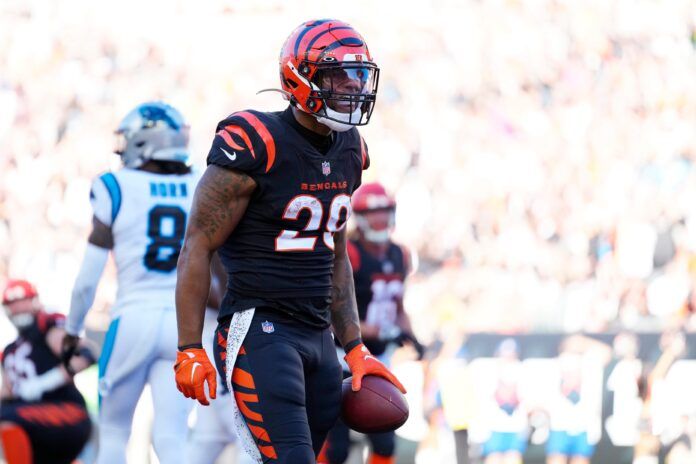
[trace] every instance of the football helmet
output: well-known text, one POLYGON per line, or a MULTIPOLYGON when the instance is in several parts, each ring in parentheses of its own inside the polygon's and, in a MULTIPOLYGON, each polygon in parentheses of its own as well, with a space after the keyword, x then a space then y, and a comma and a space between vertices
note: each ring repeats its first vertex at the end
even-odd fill
POLYGON ((10 279, 7 283, 2 295, 2 304, 7 305, 20 300, 31 299, 38 297, 38 293, 34 285, 25 280, 15 279, 10 279))
POLYGON ((388 194, 385 189, 380 183, 375 182, 365 184, 356 190, 352 197, 352 207, 356 220, 356 225, 359 231, 366 240, 377 243, 383 243, 389 240, 395 224, 395 213, 396 203, 393 197, 388 194))
POLYGON ((124 166, 130 168, 138 168, 147 161, 152 160, 175 162, 187 164, 189 160, 188 144, 189 140, 189 126, 179 111, 166 103, 156 101, 143 103, 134 108, 123 118, 116 131, 118 139, 115 151, 121 157, 124 166))
POLYGON ((35 287, 29 282, 25 280, 9 280, 2 294, 2 303, 7 316, 13 324, 20 332, 30 327, 34 322, 36 312, 40 309, 40 305, 38 301, 38 293, 35 287))
POLYGON ((305 22, 295 29, 288 38, 282 48, 279 61, 280 80, 284 95, 299 109, 316 117, 319 122, 336 131, 346 131, 352 127, 367 124, 371 116, 376 99, 379 74, 379 68, 373 61, 364 39, 354 28, 344 22, 333 19, 322 19, 305 22))

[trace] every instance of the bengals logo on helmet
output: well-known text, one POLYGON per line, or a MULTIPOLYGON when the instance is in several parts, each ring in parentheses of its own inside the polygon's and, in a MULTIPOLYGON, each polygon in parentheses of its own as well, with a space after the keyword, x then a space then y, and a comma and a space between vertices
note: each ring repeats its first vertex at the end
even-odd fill
POLYGON ((373 61, 366 43, 361 35, 351 26, 344 22, 332 19, 323 19, 304 22, 290 34, 281 50, 279 65, 281 85, 285 95, 300 110, 316 116, 320 122, 332 121, 349 126, 364 125, 368 122, 373 110, 377 92, 379 68, 373 61))

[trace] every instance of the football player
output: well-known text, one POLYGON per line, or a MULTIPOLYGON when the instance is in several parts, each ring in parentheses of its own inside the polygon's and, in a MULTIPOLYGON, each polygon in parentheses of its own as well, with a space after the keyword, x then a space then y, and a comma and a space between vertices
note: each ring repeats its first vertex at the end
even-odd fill
POLYGON ((175 367, 177 386, 184 395, 207 405, 216 390, 216 373, 200 343, 209 279, 211 253, 218 251, 229 277, 219 317, 215 361, 235 400, 237 433, 244 447, 258 462, 304 464, 313 463, 340 411, 342 377, 331 334, 330 324, 347 351, 346 359, 353 374, 353 390, 360 390, 363 375, 381 375, 403 390, 397 379, 362 344, 350 263, 347 256, 345 223, 351 212, 350 195, 360 185, 362 172, 369 164, 367 148, 355 126, 367 124, 375 102, 379 70, 359 32, 344 22, 329 19, 304 22, 291 34, 282 48, 279 62, 282 91, 291 103, 285 111, 265 113, 250 110, 237 112, 220 122, 208 157, 208 167, 197 188, 178 267, 177 300, 179 350, 175 367))
POLYGON ((155 450, 161 463, 180 463, 185 451, 190 405, 176 391, 171 365, 175 358, 176 326, 174 299, 177 263, 197 177, 188 165, 189 128, 179 111, 163 102, 142 103, 127 114, 118 127, 119 144, 115 151, 121 158, 124 167, 116 172, 103 174, 94 181, 91 192, 93 224, 83 262, 75 283, 66 328, 69 335, 64 339, 64 349, 68 353, 75 344, 87 312, 93 303, 95 292, 109 254, 113 253, 118 275, 118 288, 116 300, 111 310, 112 321, 107 332, 99 362, 99 391, 101 395, 98 464, 124 463, 134 410, 146 383, 150 385, 155 411, 152 439, 155 450))
MULTIPOLYGON (((414 347, 422 358, 423 349, 413 334, 408 316, 403 309, 404 280, 410 271, 410 255, 404 248, 394 243, 391 238, 395 222, 395 201, 379 183, 369 183, 360 187, 352 196, 352 208, 355 215, 356 237, 348 241, 347 250, 353 272, 357 304, 363 341, 371 353, 387 364, 388 347, 407 343, 414 347)), ((348 457, 350 444, 348 427, 339 420, 329 434, 326 458, 330 464, 343 464, 348 457)), ((393 464, 395 460, 395 432, 367 434, 372 449, 368 463, 373 464, 393 464)), ((344 372, 344 376, 349 376, 350 372, 344 372)))
POLYGON ((64 334, 64 315, 44 312, 35 287, 29 282, 22 280, 10 280, 2 294, 2 303, 9 318, 18 331, 18 338, 4 349, 2 360, 2 388, 0 398, 0 436, 5 460, 10 464, 29 464, 34 463, 69 464, 76 458, 90 437, 91 424, 84 400, 72 381, 73 375, 94 363, 95 359, 93 352, 83 341, 64 367, 61 357, 61 344, 64 334))

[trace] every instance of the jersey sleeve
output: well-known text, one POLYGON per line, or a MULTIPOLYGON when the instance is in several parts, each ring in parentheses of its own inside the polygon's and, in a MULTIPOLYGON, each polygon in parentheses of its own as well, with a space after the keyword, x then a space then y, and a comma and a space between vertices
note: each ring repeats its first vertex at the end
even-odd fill
POLYGON ((354 170, 356 181, 353 187, 351 194, 361 186, 362 182, 362 178, 364 170, 368 169, 370 162, 369 153, 367 145, 363 138, 358 134, 357 136, 359 144, 359 154, 356 158, 354 170))
POLYGON ((370 164, 369 152, 368 147, 366 143, 362 137, 360 137, 361 147, 361 152, 362 170, 366 170, 369 168, 370 164))
POLYGON ((275 160, 275 141, 263 119, 262 115, 256 112, 245 111, 233 114, 218 124, 212 146, 208 155, 207 163, 230 169, 234 169, 245 173, 253 177, 265 174, 271 169, 275 160))
POLYGON ((90 192, 90 200, 92 207, 94 216, 101 222, 110 227, 113 223, 117 216, 121 205, 121 192, 120 187, 115 175, 112 173, 105 173, 94 180, 90 192))

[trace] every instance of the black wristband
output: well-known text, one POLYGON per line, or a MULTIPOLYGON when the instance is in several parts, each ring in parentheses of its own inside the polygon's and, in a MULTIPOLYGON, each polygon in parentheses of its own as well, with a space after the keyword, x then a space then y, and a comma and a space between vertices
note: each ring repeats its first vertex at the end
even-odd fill
POLYGON ((202 349, 203 347, 201 343, 194 343, 190 344, 181 346, 178 346, 178 350, 180 351, 184 351, 188 349, 202 349))
POLYGON ((97 362, 97 360, 93 352, 89 348, 85 346, 81 346, 76 350, 75 355, 84 358, 91 365, 97 362))
POLYGON ((353 350, 355 347, 363 343, 362 339, 360 337, 348 343, 344 346, 344 352, 345 350, 346 354, 353 350))

